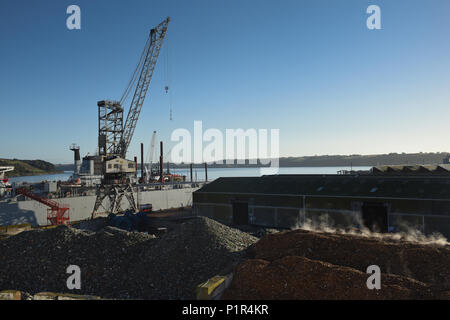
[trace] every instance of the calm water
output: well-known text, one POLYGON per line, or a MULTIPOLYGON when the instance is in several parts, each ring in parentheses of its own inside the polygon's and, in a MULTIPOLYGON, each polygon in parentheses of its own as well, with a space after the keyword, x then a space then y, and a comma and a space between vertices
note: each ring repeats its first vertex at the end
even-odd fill
POLYGON ((26 182, 33 183, 40 182, 45 180, 50 181, 65 181, 69 179, 73 173, 70 171, 65 172, 60 174, 42 175, 30 176, 16 177, 10 178, 10 183, 16 182, 20 183, 22 182, 26 182))
MULTIPOLYGON (((272 174, 269 172, 262 172, 260 168, 208 168, 208 180, 211 181, 220 177, 241 177, 260 176, 263 174, 272 174)), ((287 168, 280 168, 278 174, 335 174, 340 170, 350 170, 350 167, 291 167, 287 168)), ((46 175, 18 177, 12 178, 11 177, 10 182, 27 182, 31 183, 45 181, 43 180, 54 181, 67 181, 73 173, 68 171, 60 174, 46 175)), ((205 179, 205 173, 203 168, 194 168, 193 173, 194 180, 200 181, 205 179)), ((189 169, 171 169, 171 173, 176 173, 182 175, 186 175, 189 180, 190 173, 189 169)), ((369 170, 371 167, 353 167, 352 170, 369 170)))

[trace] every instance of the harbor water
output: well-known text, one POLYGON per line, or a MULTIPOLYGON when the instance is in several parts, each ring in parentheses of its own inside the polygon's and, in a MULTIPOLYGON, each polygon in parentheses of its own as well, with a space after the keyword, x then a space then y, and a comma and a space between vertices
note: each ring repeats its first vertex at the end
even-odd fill
MULTIPOLYGON (((256 177, 265 174, 260 168, 208 168, 208 180, 211 181, 221 177, 256 177)), ((370 167, 347 167, 283 167, 278 169, 278 174, 335 174, 341 170, 369 170, 370 167)), ((22 183, 24 182, 31 183, 35 183, 43 181, 67 181, 74 174, 70 171, 65 171, 64 173, 47 175, 27 176, 10 178, 10 182, 22 183)), ((193 168, 193 181, 205 181, 205 172, 204 168, 193 168)), ((190 178, 190 172, 189 168, 185 168, 181 169, 171 169, 169 172, 187 176, 188 181, 190 178)))

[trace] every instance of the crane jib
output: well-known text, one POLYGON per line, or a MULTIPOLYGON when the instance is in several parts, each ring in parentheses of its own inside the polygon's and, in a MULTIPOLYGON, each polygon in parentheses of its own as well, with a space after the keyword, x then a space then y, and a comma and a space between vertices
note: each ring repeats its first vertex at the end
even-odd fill
MULTIPOLYGON (((143 57, 145 57, 143 63, 140 59, 138 66, 142 65, 139 73, 139 77, 135 86, 135 90, 127 117, 123 129, 123 134, 120 143, 118 143, 115 153, 125 158, 129 146, 144 102, 156 64, 166 33, 168 24, 171 18, 167 18, 155 28, 151 29, 147 47, 145 47, 143 57)), ((134 83, 130 83, 128 90, 134 86, 134 83)), ((131 80, 135 82, 136 77, 131 80)))

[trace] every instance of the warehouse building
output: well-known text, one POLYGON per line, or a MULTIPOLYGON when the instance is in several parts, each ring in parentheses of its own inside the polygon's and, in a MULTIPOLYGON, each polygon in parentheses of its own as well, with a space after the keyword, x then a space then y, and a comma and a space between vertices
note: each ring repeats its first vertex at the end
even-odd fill
POLYGON ((422 168, 418 168, 408 175, 397 167, 393 170, 384 168, 384 175, 380 169, 376 173, 347 175, 277 175, 257 177, 235 177, 219 178, 193 193, 193 205, 195 214, 209 217, 230 225, 242 225, 249 224, 259 226, 290 229, 301 226, 306 223, 321 224, 342 228, 360 227, 365 226, 374 231, 388 232, 405 231, 413 228, 426 234, 439 233, 450 239, 450 175, 432 172, 425 174, 422 168))

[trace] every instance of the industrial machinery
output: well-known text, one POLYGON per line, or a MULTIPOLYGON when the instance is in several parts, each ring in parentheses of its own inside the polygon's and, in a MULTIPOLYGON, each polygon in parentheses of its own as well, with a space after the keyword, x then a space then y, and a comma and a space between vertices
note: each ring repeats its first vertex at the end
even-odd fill
POLYGON ((82 164, 80 156, 80 148, 77 144, 73 144, 70 146, 70 150, 74 152, 74 157, 75 173, 78 174, 80 173, 81 165, 82 164))
POLYGON ((131 184, 131 177, 136 177, 137 165, 136 161, 126 160, 126 154, 132 138, 150 83, 165 36, 170 18, 167 18, 156 27, 152 29, 138 64, 126 89, 120 101, 103 100, 98 102, 98 118, 99 124, 98 147, 98 160, 101 164, 103 176, 101 184, 97 188, 97 196, 92 215, 94 218, 101 205, 111 214, 122 212, 121 203, 124 196, 128 199, 129 208, 133 213, 137 211, 131 184), (124 103, 134 88, 134 93, 125 123, 123 121, 124 103), (104 198, 109 198, 109 207, 103 206, 104 198))
POLYGON ((29 198, 37 201, 49 207, 47 210, 47 220, 48 224, 52 225, 56 225, 69 224, 70 222, 70 211, 69 207, 65 205, 61 205, 55 201, 49 199, 41 196, 32 192, 25 188, 20 188, 16 190, 16 194, 21 194, 29 198))
POLYGON ((4 176, 6 172, 9 172, 14 170, 14 167, 12 166, 3 166, 1 167, 0 168, 0 180, 4 180, 5 178, 4 176))
POLYGON ((132 231, 138 231, 142 232, 146 231, 150 223, 146 212, 139 211, 136 215, 135 212, 127 211, 123 214, 125 215, 117 216, 112 213, 109 217, 109 223, 110 225, 123 230, 132 231))
POLYGON ((143 182, 147 183, 152 181, 153 170, 152 172, 155 145, 156 137, 156 131, 153 131, 153 133, 151 141, 149 154, 148 159, 148 166, 146 166, 143 162, 144 170, 145 170, 144 175, 142 178, 143 182))
POLYGON ((0 198, 4 196, 7 191, 8 190, 12 187, 11 186, 9 183, 9 179, 5 178, 5 173, 8 172, 15 170, 13 166, 1 166, 0 169, 0 198))

